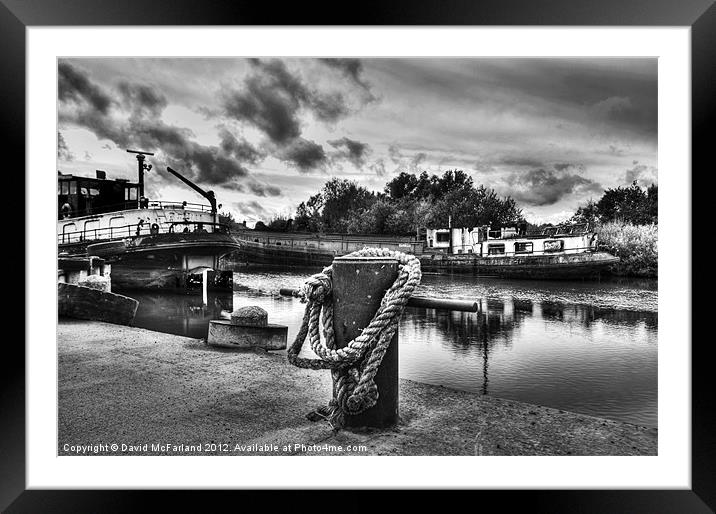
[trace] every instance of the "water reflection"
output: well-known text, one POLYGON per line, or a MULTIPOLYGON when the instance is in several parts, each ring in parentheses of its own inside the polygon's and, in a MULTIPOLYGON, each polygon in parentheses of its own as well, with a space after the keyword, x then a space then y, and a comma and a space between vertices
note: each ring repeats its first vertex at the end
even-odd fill
MULTIPOLYGON (((400 376, 407 379, 651 426, 657 425, 657 338, 658 334, 657 291, 651 282, 643 288, 621 282, 592 284, 503 281, 462 277, 425 276, 417 294, 479 301, 480 311, 476 313, 448 312, 422 308, 407 308, 400 325, 400 376)), ((234 295, 209 295, 207 306, 197 296, 132 293, 141 302, 134 323, 138 326, 197 338, 206 337, 208 321, 243 305, 258 305, 269 311, 269 322, 289 325, 289 341, 296 336, 305 305, 294 298, 281 297, 277 293, 281 287, 297 288, 314 271, 241 270, 235 273, 234 295)))
POLYGON ((135 326, 152 329, 157 331, 195 338, 206 338, 209 320, 222 317, 222 311, 230 313, 233 309, 233 293, 209 293, 206 305, 201 295, 193 294, 177 294, 151 293, 132 291, 123 294, 139 300, 139 305, 135 318, 135 326))
POLYGON ((524 401, 652 426, 657 425, 657 313, 598 308, 594 306, 514 299, 488 299, 480 301, 481 311, 477 313, 443 312, 430 309, 408 308, 401 325, 401 376, 423 382, 524 401))

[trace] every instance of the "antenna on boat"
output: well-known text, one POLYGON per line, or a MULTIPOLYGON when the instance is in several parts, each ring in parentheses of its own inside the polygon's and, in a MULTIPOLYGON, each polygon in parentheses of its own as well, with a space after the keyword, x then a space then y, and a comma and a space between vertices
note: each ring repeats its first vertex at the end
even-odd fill
POLYGON ((144 163, 146 155, 153 156, 154 153, 133 150, 127 149, 126 151, 129 153, 136 154, 136 158, 138 163, 138 202, 144 195, 144 172, 152 170, 152 165, 144 163))

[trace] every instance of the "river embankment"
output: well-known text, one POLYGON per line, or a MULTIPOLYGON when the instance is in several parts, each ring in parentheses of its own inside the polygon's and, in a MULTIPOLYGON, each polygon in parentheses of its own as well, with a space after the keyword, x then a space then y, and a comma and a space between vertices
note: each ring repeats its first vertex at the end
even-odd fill
POLYGON ((333 432, 327 422, 310 422, 305 415, 327 401, 331 394, 330 373, 297 369, 286 362, 285 355, 262 351, 236 351, 209 347, 201 340, 136 328, 96 322, 61 319, 58 325, 58 454, 137 455, 328 455, 472 455, 657 455, 657 429, 405 380, 400 381, 400 424, 391 430, 333 432))

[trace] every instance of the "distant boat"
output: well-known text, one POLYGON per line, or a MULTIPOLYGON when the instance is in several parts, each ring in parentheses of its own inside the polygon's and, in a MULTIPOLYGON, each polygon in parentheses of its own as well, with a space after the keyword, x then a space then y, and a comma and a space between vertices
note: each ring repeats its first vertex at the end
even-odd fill
POLYGON ((337 257, 365 247, 382 247, 414 254, 419 257, 423 271, 431 272, 462 273, 502 277, 541 279, 596 279, 618 262, 619 258, 598 250, 597 234, 586 224, 552 226, 538 234, 527 234, 514 227, 491 230, 487 227, 436 229, 424 229, 420 236, 384 236, 256 231, 248 229, 235 231, 233 236, 242 248, 230 257, 248 263, 289 266, 327 266, 337 257))

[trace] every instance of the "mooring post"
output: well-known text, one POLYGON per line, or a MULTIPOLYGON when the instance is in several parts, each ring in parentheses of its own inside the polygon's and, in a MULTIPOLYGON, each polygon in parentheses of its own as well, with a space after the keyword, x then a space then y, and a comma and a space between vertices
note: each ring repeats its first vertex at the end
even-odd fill
MULTIPOLYGON (((369 324, 380 305, 384 295, 398 276, 398 263, 395 259, 376 257, 346 257, 337 257, 333 262, 332 270, 335 343, 338 348, 346 346, 351 340, 360 335, 362 330, 369 324)), ((375 377, 375 381, 379 395, 376 405, 355 416, 346 416, 346 426, 383 428, 395 425, 398 421, 398 335, 396 331, 375 377)))

